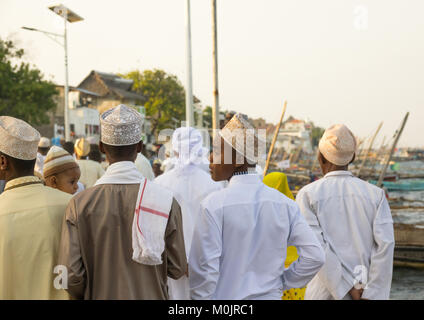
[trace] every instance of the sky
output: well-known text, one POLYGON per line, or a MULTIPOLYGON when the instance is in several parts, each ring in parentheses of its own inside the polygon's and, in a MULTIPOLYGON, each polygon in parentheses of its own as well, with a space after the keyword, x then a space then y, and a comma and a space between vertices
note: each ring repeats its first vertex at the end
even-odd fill
MULTIPOLYGON (((410 111, 410 117, 398 146, 424 147, 424 136, 420 135, 424 118, 424 18, 424 0, 261 0, 217 0, 219 89, 221 108, 245 113, 254 118, 261 117, 274 124, 279 121, 284 100, 288 101, 287 114, 298 118, 311 120, 324 128, 336 123, 345 123, 358 137, 371 137, 380 122, 384 123, 374 146, 379 146, 384 136, 389 140, 398 128, 406 112, 410 111)), ((68 24, 69 68, 69 85, 76 86, 93 70, 116 73, 157 68, 176 75, 185 86, 186 78, 185 0, 68 0, 62 0, 63 4, 83 17, 84 21, 68 24)), ((26 51, 26 59, 42 71, 46 78, 60 84, 64 84, 64 53, 61 47, 43 34, 22 30, 22 25, 58 33, 63 33, 63 20, 46 7, 61 3, 45 0, 0 0, 0 38, 12 40, 26 51)), ((191 0, 193 78, 193 92, 205 106, 213 104, 212 43, 212 8, 210 0, 191 0)))

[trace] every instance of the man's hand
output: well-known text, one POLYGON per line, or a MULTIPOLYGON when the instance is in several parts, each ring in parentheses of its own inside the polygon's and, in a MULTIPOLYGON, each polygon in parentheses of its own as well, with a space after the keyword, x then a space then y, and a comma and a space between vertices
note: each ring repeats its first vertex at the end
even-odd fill
POLYGON ((362 288, 360 289, 356 289, 354 286, 349 292, 349 293, 351 296, 353 300, 361 300, 361 297, 364 290, 362 288))

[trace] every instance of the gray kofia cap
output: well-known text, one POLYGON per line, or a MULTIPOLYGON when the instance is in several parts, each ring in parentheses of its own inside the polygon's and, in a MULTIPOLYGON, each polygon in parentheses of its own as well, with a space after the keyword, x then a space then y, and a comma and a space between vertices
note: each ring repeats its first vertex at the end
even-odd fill
POLYGON ((108 110, 101 114, 100 118, 101 128, 101 142, 108 145, 115 146, 123 146, 135 144, 142 140, 142 128, 144 119, 139 112, 122 104, 114 108, 108 110))

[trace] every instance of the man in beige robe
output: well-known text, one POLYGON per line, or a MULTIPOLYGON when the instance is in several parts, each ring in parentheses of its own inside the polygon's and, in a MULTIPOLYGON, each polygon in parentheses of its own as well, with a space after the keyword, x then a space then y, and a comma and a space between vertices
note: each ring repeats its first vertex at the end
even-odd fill
POLYGON ((68 292, 76 299, 168 299, 167 276, 177 280, 188 271, 185 251, 180 207, 170 192, 144 178, 133 163, 142 148, 141 135, 142 118, 137 111, 122 105, 101 114, 101 135, 100 150, 105 154, 110 164, 104 176, 90 189, 83 191, 72 199, 67 209, 63 225, 60 249, 60 263, 68 267, 68 292), (142 232, 145 242, 138 242, 135 226, 143 228, 142 232), (157 241, 149 244, 149 234, 155 235, 157 241), (150 249, 154 250, 155 256, 150 257, 150 249))
POLYGON ((85 189, 92 187, 95 183, 104 173, 102 166, 98 162, 88 159, 88 155, 90 152, 90 143, 86 139, 82 138, 76 141, 75 146, 75 153, 77 158, 77 162, 79 166, 81 171, 80 182, 84 185, 85 189))
POLYGON ((0 180, 6 180, 5 190, 0 196, 0 299, 69 299, 67 292, 61 288, 61 281, 55 281, 61 271, 57 267, 58 253, 62 220, 71 195, 43 185, 40 179, 34 176, 34 168, 37 155, 37 147, 40 136, 38 132, 24 121, 6 116, 0 116, 0 180), (58 274, 53 273, 56 269, 58 274))

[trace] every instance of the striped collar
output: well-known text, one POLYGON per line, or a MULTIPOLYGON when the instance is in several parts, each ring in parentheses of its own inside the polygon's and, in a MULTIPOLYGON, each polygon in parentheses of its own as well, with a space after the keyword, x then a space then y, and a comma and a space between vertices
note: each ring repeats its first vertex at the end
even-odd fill
POLYGON ((13 189, 18 188, 24 186, 35 184, 42 184, 42 182, 38 177, 34 176, 24 176, 26 177, 22 177, 11 180, 6 183, 5 187, 4 192, 13 189))

